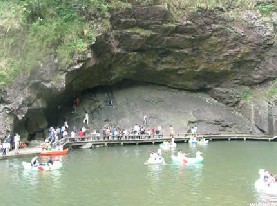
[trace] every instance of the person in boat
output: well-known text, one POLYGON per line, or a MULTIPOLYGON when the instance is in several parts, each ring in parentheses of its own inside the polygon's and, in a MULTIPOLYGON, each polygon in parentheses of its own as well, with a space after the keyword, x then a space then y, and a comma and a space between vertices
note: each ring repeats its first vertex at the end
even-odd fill
POLYGON ((185 160, 186 158, 185 153, 184 153, 180 150, 179 150, 177 155, 179 159, 185 160))
POLYGON ((183 155, 183 154, 181 150, 179 150, 177 154, 179 158, 180 157, 183 155))
POLYGON ((47 161, 47 165, 53 165, 54 163, 53 159, 50 157, 49 158, 47 161))
POLYGON ((152 151, 154 152, 151 152, 150 157, 151 158, 155 159, 155 160, 161 156, 156 152, 152 151))
POLYGON ((160 148, 159 150, 158 148, 157 155, 161 157, 162 156, 162 152, 160 148))
POLYGON ((273 175, 266 170, 264 173, 263 177, 264 181, 264 183, 268 185, 269 188, 272 183, 276 183, 276 181, 274 175, 273 175))
POLYGON ((39 164, 38 159, 37 161, 38 157, 36 156, 32 158, 31 163, 32 166, 35 166, 39 164))
POLYGON ((155 153, 153 150, 150 154, 150 158, 154 158, 156 154, 155 153))

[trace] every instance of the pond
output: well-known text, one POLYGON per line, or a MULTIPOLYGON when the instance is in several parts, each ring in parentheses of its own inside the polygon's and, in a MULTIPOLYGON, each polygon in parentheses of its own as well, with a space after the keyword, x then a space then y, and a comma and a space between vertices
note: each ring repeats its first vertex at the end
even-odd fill
POLYGON ((257 171, 261 168, 267 169, 273 173, 277 173, 277 166, 275 162, 277 155, 277 146, 275 142, 241 141, 216 141, 204 146, 191 146, 187 143, 179 143, 174 151, 162 152, 167 164, 156 166, 143 165, 152 151, 157 151, 159 145, 118 146, 87 149, 74 149, 69 151, 68 155, 60 157, 63 166, 60 170, 52 171, 29 171, 23 170, 22 161, 30 161, 31 157, 25 157, 0 161, 1 176, 0 180, 1 196, 1 205, 15 205, 42 206, 57 205, 61 206, 86 205, 138 206, 142 205, 151 206, 166 206, 170 205, 179 206, 188 205, 193 206, 236 205, 240 206, 261 202, 277 202, 277 196, 257 193, 254 187, 254 183, 259 176, 257 171), (192 166, 179 166, 172 164, 171 155, 177 153, 179 149, 191 156, 195 156, 196 151, 202 151, 204 159, 203 163, 192 166))

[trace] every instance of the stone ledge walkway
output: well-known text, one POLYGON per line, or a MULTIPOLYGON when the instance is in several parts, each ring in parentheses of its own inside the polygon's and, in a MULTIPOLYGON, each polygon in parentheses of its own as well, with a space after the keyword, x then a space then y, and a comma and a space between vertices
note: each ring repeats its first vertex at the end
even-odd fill
POLYGON ((40 154, 41 150, 42 150, 41 146, 36 146, 38 147, 29 147, 21 149, 19 149, 19 154, 15 154, 14 150, 11 151, 10 150, 8 155, 4 155, 4 157, 1 153, 0 158, 0 160, 12 158, 16 158, 24 156, 33 155, 40 154))

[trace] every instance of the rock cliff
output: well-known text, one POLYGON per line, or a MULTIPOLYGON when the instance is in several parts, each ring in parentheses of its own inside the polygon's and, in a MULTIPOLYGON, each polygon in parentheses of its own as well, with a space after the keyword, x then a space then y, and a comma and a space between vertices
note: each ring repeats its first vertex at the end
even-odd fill
POLYGON ((23 77, 11 87, 2 92, 2 101, 0 114, 1 124, 1 131, 5 134, 6 130, 23 132, 27 135, 36 135, 40 132, 44 133, 48 126, 58 126, 66 118, 72 125, 81 126, 82 118, 85 111, 89 112, 93 120, 89 127, 99 129, 106 123, 115 123, 126 127, 130 127, 139 122, 143 113, 151 114, 154 126, 161 122, 165 127, 173 121, 179 131, 185 131, 184 127, 198 125, 200 131, 211 133, 226 132, 249 132, 250 128, 254 133, 277 133, 277 126, 275 122, 275 105, 274 100, 254 95, 246 99, 243 94, 250 90, 266 90, 277 75, 276 41, 276 30, 277 16, 276 12, 266 16, 261 15, 258 11, 237 9, 226 11, 219 8, 210 10, 206 9, 200 9, 185 13, 181 21, 176 21, 173 17, 170 9, 167 5, 143 6, 131 6, 133 7, 110 9, 110 30, 98 36, 95 42, 91 45, 87 56, 74 62, 73 66, 67 69, 59 69, 55 64, 55 59, 47 65, 43 65, 27 77, 23 77), (73 98, 77 96, 82 100, 77 113, 71 114, 73 98), (105 105, 110 99, 114 100, 116 107, 105 111, 105 105))

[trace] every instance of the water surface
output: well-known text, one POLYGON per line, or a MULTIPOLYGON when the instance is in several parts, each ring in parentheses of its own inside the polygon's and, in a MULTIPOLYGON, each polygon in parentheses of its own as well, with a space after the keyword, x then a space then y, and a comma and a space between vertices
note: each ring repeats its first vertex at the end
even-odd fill
POLYGON ((172 152, 162 152, 167 164, 160 166, 150 166, 144 165, 151 151, 159 149, 158 145, 121 146, 71 150, 68 155, 62 157, 63 167, 56 171, 24 171, 21 165, 21 161, 29 161, 32 157, 27 157, 0 161, 0 168, 1 174, 0 183, 1 205, 14 205, 43 206, 56 205, 63 206, 84 205, 143 206, 166 206, 170 205, 179 206, 187 205, 194 206, 234 205, 242 206, 257 202, 269 202, 277 200, 275 196, 259 194, 255 191, 254 184, 258 176, 258 169, 263 168, 277 174, 277 165, 275 161, 277 154, 277 146, 275 142, 229 141, 210 142, 207 146, 190 147, 187 143, 179 143, 176 150, 172 152), (193 166, 178 166, 171 163, 170 154, 177 154, 178 148, 194 157, 197 150, 203 152, 204 163, 193 166))

